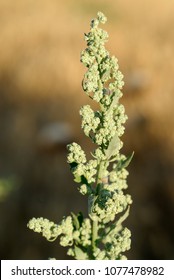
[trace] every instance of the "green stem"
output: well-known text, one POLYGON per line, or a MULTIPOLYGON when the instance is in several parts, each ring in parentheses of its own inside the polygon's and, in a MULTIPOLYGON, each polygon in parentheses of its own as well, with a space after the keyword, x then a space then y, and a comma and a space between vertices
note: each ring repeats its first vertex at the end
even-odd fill
POLYGON ((96 241, 98 237, 98 220, 94 220, 92 226, 92 251, 94 252, 96 248, 96 241))
POLYGON ((100 163, 98 165, 96 179, 96 188, 99 182, 99 177, 100 179, 99 175, 100 176, 101 162, 100 160, 100 163))
POLYGON ((100 162, 99 170, 98 171, 97 184, 100 183, 104 182, 103 181, 104 175, 103 175, 106 169, 106 160, 105 162, 104 160, 100 162))

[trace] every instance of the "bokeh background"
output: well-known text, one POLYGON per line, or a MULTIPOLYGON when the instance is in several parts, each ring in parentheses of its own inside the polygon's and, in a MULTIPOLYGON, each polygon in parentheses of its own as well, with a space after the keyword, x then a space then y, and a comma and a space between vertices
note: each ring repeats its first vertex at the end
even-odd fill
POLYGON ((78 113, 80 106, 90 102, 82 91, 81 82, 85 69, 79 62, 80 53, 85 47, 83 36, 84 32, 88 32, 90 20, 96 16, 97 11, 102 11, 108 17, 108 21, 104 28, 109 34, 110 38, 106 48, 119 59, 120 68, 125 77, 124 96, 121 101, 125 106, 129 119, 126 124, 123 152, 127 155, 134 151, 135 155, 129 169, 130 174, 128 179, 129 191, 134 201, 131 212, 126 224, 132 231, 132 248, 127 255, 130 259, 174 259, 174 112, 174 82, 173 78, 174 68, 174 0, 148 0, 144 1, 134 0, 94 0, 69 0, 65 1, 49 0, 0 0, 0 7, 0 251, 1 259, 46 259, 53 256, 59 259, 66 259, 66 249, 60 247, 58 241, 51 244, 39 235, 27 229, 26 224, 31 217, 46 217, 56 222, 60 221, 63 215, 67 215, 70 211, 77 212, 82 209, 86 211, 86 199, 78 193, 66 160, 66 144, 76 140, 89 153, 92 147, 89 141, 83 134, 80 128, 80 118, 78 113))

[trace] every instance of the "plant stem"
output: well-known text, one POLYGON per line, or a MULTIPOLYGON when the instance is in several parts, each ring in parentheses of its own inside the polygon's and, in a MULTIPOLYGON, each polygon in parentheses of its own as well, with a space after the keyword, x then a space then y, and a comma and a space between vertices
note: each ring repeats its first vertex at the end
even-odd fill
POLYGON ((92 248, 93 254, 96 248, 96 241, 98 237, 98 220, 96 219, 97 220, 93 220, 92 229, 92 248))
MULTIPOLYGON (((98 238, 98 220, 96 216, 95 218, 92 222, 92 250, 94 254, 96 247, 96 241, 98 238)), ((97 178, 96 182, 97 180, 97 186, 101 181, 102 183, 102 175, 104 168, 103 169, 105 162, 103 161, 101 161, 98 166, 97 178)), ((95 257, 94 258, 95 260, 95 257)))

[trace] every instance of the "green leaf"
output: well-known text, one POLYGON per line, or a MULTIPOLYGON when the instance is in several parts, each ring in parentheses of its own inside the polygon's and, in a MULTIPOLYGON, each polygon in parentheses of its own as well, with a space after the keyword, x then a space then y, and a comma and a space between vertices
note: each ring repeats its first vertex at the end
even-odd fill
POLYGON ((75 162, 69 163, 70 166, 70 170, 73 172, 76 168, 78 164, 75 162))
POLYGON ((122 225, 122 224, 127 217, 128 217, 130 209, 130 206, 128 206, 127 210, 125 212, 119 219, 116 223, 115 225, 117 228, 118 225, 122 225))
POLYGON ((86 252, 85 252, 80 248, 76 246, 75 247, 75 251, 74 249, 75 253, 76 259, 81 260, 87 260, 88 258, 88 256, 86 252))
POLYGON ((127 209, 122 216, 114 223, 110 226, 105 229, 105 234, 107 235, 114 231, 114 233, 115 233, 119 232, 122 228, 122 224, 126 219, 129 215, 130 207, 129 205, 127 209))
POLYGON ((79 212, 77 215, 72 212, 71 213, 73 221, 73 224, 76 230, 78 230, 80 227, 83 221, 83 216, 82 212, 79 212))
POLYGON ((112 110, 114 106, 118 104, 118 102, 119 98, 118 98, 117 94, 114 93, 112 96, 114 96, 110 98, 112 98, 112 100, 111 104, 108 110, 108 113, 112 110))
POLYGON ((130 163, 134 155, 134 152, 131 152, 133 153, 124 160, 120 160, 117 165, 116 169, 119 170, 120 170, 127 167, 130 163))
POLYGON ((76 183, 80 183, 81 181, 81 176, 75 175, 74 174, 75 178, 74 176, 74 180, 76 183))
POLYGON ((115 154, 118 149, 120 145, 120 140, 117 133, 115 135, 110 142, 107 149, 105 150, 105 154, 109 160, 114 154, 115 156, 115 154))
POLYGON ((80 211, 77 216, 80 226, 82 225, 83 219, 83 215, 81 211, 80 211))
POLYGON ((76 230, 78 230, 80 227, 79 221, 78 220, 77 215, 75 215, 72 211, 71 213, 73 221, 73 224, 76 230))

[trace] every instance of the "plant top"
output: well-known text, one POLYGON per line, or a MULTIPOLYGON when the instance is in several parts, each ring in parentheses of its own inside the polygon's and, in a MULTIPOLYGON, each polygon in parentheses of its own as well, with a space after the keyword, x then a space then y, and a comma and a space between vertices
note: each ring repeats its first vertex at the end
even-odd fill
POLYGON ((80 114, 82 121, 82 128, 86 136, 90 138, 95 145, 95 149, 91 154, 92 158, 88 160, 84 151, 78 143, 72 143, 67 146, 68 150, 67 160, 75 181, 78 185, 78 189, 81 194, 87 196, 88 216, 86 219, 80 211, 77 215, 72 213, 58 224, 43 218, 34 218, 29 221, 28 226, 31 229, 42 234, 49 241, 53 241, 60 236, 60 245, 68 248, 68 254, 77 259, 92 259, 105 260, 126 259, 124 252, 130 249, 131 239, 131 235, 130 230, 122 225, 123 221, 127 218, 132 200, 130 194, 125 194, 125 190, 128 187, 127 182, 128 171, 126 169, 132 158, 133 154, 127 157, 120 153, 123 143, 120 139, 124 132, 124 124, 127 119, 124 106, 118 102, 122 96, 123 76, 119 69, 118 62, 115 56, 111 56, 105 47, 109 34, 98 26, 107 22, 107 20, 103 13, 98 12, 97 17, 91 21, 89 33, 85 34, 86 48, 81 54, 81 61, 87 69, 82 82, 82 86, 85 93, 92 99, 99 104, 99 110, 95 111, 88 105, 84 105, 80 110, 80 114))

